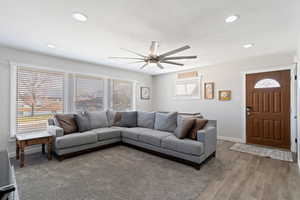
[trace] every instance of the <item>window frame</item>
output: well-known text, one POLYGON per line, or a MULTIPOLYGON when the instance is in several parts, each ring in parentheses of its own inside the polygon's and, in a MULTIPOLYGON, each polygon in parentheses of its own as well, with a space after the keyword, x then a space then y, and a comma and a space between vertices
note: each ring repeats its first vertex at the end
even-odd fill
POLYGON ((71 111, 76 112, 77 112, 76 105, 77 91, 77 87, 76 76, 81 77, 79 76, 92 78, 100 80, 101 78, 103 81, 103 110, 106 110, 108 107, 108 101, 107 84, 108 78, 104 77, 87 74, 81 73, 71 73, 73 74, 68 74, 72 76, 73 85, 71 89, 73 93, 72 98, 73 98, 71 102, 70 100, 71 107, 71 111))
POLYGON ((202 99, 202 74, 198 74, 198 76, 197 77, 185 78, 179 79, 177 78, 174 82, 173 95, 173 99, 176 100, 189 100, 202 99), (183 96, 176 95, 176 89, 177 83, 186 81, 190 81, 193 80, 197 81, 198 85, 198 89, 197 91, 198 95, 196 96, 187 96, 181 95, 183 96))
POLYGON ((128 80, 124 79, 116 78, 109 78, 107 82, 107 86, 106 88, 108 91, 107 105, 107 109, 112 110, 113 110, 112 104, 113 96, 112 90, 113 80, 121 81, 125 81, 133 83, 132 84, 132 109, 130 110, 136 110, 136 102, 138 97, 137 96, 137 81, 128 80))
MULTIPOLYGON (((17 103, 16 105, 17 97, 17 68, 20 67, 27 67, 31 69, 41 70, 48 71, 59 72, 64 74, 63 83, 63 96, 64 100, 63 107, 63 113, 65 113, 69 111, 68 106, 67 106, 69 101, 68 96, 68 86, 69 88, 68 82, 66 79, 67 72, 65 71, 53 68, 45 67, 40 67, 29 64, 25 64, 10 62, 10 134, 9 132, 10 138, 15 138, 16 133, 16 129, 17 121, 16 123, 17 115, 17 103)), ((38 132, 40 131, 35 131, 38 132)), ((25 134, 27 133, 22 133, 25 134)))
POLYGON ((77 71, 63 70, 59 69, 59 66, 54 67, 50 67, 25 63, 13 62, 9 61, 10 69, 10 118, 9 116, 10 122, 9 137, 14 140, 16 133, 16 120, 17 114, 16 116, 17 107, 16 103, 17 97, 16 95, 17 91, 17 67, 28 67, 33 69, 42 70, 46 70, 64 73, 64 89, 63 93, 64 99, 64 105, 63 107, 64 113, 69 113, 75 111, 74 99, 75 95, 75 91, 76 89, 74 83, 75 80, 74 77, 75 74, 89 76, 102 79, 104 80, 104 110, 111 109, 109 103, 111 100, 109 88, 109 80, 120 80, 125 81, 132 82, 133 86, 132 97, 132 109, 136 111, 136 104, 138 96, 137 95, 137 89, 138 81, 134 80, 124 79, 112 76, 103 75, 99 75, 94 73, 82 73, 77 71), (69 78, 72 77, 72 79, 69 78))

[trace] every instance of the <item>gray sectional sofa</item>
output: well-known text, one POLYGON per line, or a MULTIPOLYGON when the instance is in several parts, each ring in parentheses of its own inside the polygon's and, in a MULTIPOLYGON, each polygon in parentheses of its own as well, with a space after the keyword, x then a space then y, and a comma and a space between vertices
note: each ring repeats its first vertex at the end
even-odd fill
MULTIPOLYGON (((174 160, 182 162, 193 166, 197 169, 200 169, 201 163, 210 157, 215 156, 217 136, 217 124, 215 120, 209 120, 202 130, 197 131, 197 140, 187 139, 179 139, 171 132, 159 130, 155 129, 157 123, 164 123, 161 121, 151 121, 144 119, 142 113, 137 115, 137 123, 135 127, 121 127, 115 126, 109 123, 104 127, 94 129, 83 132, 74 133, 68 135, 64 135, 64 130, 58 126, 54 119, 49 119, 49 125, 48 130, 51 135, 53 135, 54 143, 54 149, 53 150, 60 160, 62 160, 68 157, 88 151, 90 151, 118 144, 124 144, 174 160), (154 127, 152 128, 144 128, 146 127, 154 127)), ((108 122, 110 117, 108 115, 108 122)))

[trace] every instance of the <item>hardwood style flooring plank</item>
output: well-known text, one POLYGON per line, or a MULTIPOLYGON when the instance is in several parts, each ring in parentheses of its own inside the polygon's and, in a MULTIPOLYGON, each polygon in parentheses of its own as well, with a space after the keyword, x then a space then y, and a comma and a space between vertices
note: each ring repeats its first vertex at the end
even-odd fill
POLYGON ((197 200, 278 200, 300 200, 300 176, 299 169, 296 163, 281 161, 229 150, 233 143, 224 141, 218 141, 217 155, 214 161, 209 163, 203 167, 203 171, 207 168, 216 167, 216 174, 210 176, 209 184, 205 190, 197 198, 197 200))

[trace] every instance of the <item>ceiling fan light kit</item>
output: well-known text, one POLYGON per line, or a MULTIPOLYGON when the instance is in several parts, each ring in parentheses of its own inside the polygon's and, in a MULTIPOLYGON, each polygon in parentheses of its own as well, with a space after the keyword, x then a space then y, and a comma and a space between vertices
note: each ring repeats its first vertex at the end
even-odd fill
POLYGON ((165 68, 162 64, 162 63, 179 66, 184 66, 184 64, 176 62, 173 61, 176 60, 196 59, 198 57, 196 56, 178 56, 168 57, 170 56, 186 50, 192 48, 188 45, 186 45, 177 49, 172 50, 159 55, 158 53, 159 43, 156 41, 152 41, 149 49, 149 53, 147 56, 136 52, 134 51, 122 48, 122 50, 129 52, 138 56, 139 57, 109 57, 112 59, 120 59, 139 60, 131 63, 135 63, 144 62, 144 65, 141 66, 140 69, 144 69, 146 67, 151 63, 155 63, 158 68, 163 69, 165 68))

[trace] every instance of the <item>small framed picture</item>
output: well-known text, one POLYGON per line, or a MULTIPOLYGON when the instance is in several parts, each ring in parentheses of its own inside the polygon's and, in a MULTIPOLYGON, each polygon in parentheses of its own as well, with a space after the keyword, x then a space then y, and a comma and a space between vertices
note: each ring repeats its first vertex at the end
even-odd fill
POLYGON ((214 99, 214 83, 212 82, 206 82, 208 83, 204 83, 204 99, 214 99))
POLYGON ((150 98, 150 88, 148 87, 141 87, 140 90, 141 99, 144 100, 149 100, 150 98))
POLYGON ((230 101, 231 99, 231 90, 220 90, 219 93, 219 100, 222 101, 230 101))

